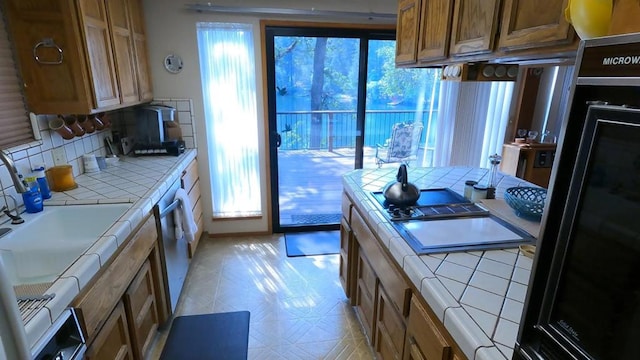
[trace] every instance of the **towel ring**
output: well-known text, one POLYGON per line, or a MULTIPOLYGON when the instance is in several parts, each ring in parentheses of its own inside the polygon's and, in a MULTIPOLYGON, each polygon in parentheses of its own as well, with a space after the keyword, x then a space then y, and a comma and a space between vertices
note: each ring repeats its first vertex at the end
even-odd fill
POLYGON ((63 50, 54 42, 52 38, 45 38, 33 46, 33 56, 36 61, 41 64, 48 65, 55 65, 62 64, 63 60, 63 50), (39 47, 49 48, 53 48, 57 49, 58 53, 58 59, 55 61, 41 61, 38 55, 38 49, 39 47))

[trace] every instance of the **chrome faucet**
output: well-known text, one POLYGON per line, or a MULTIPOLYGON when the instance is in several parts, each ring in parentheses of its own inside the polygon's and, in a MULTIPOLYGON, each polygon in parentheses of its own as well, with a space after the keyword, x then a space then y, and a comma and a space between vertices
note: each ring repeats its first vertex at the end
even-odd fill
POLYGON ((19 177, 18 171, 14 163, 10 157, 2 150, 0 150, 0 160, 5 164, 10 175, 17 192, 22 193, 28 192, 26 188, 19 177))
POLYGON ((24 223, 24 219, 21 218, 17 202, 15 198, 11 195, 6 195, 3 191, 3 195, 5 202, 6 205, 1 208, 0 209, 0 210, 8 216, 11 220, 11 224, 20 224, 24 223), (7 201, 7 197, 12 199, 14 206, 15 211, 15 215, 12 215, 7 201))
MULTIPOLYGON (((25 186, 19 177, 17 168, 11 158, 2 150, 0 150, 0 159, 6 166, 16 190, 19 193, 25 193, 27 190, 25 186)), ((5 206, 1 209, 5 214, 11 218, 13 224, 20 224, 25 221, 21 218, 16 199, 10 195, 6 195, 6 191, 3 191, 3 195, 5 203, 5 206), (15 215, 12 215, 10 211, 9 205, 7 201, 7 197, 9 197, 13 200, 14 204, 15 211, 15 215)))

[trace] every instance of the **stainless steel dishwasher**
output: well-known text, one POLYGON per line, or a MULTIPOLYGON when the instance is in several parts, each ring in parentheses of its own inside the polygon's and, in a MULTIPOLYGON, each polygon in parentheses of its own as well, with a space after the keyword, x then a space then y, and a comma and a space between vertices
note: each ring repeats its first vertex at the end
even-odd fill
POLYGON ((180 187, 181 182, 179 178, 172 184, 153 209, 154 214, 158 231, 158 237, 161 260, 164 266, 163 271, 164 275, 165 287, 167 290, 167 302, 169 314, 173 314, 175 310, 186 276, 189 265, 188 245, 184 238, 177 239, 175 232, 174 211, 177 211, 180 204, 179 200, 175 200, 175 193, 180 187))

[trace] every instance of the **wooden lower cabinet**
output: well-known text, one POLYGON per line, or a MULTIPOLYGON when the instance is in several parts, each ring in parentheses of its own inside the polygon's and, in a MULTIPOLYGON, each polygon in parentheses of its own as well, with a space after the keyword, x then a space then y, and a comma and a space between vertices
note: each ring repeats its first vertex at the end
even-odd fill
POLYGON ((404 348, 404 360, 446 360, 451 359, 452 354, 452 350, 451 346, 446 339, 437 328, 435 321, 427 311, 419 302, 416 297, 412 297, 406 333, 404 348))
POLYGON ((467 359, 444 326, 406 276, 389 251, 383 245, 356 206, 344 206, 348 201, 343 201, 343 217, 341 223, 341 236, 340 279, 362 325, 363 330, 375 352, 377 360, 463 360, 467 359), (353 290, 349 291, 346 285, 349 275, 353 276, 353 290))
POLYGON ((120 253, 105 267, 92 283, 74 300, 73 305, 77 310, 85 333, 89 351, 88 359, 126 359, 143 360, 157 333, 157 328, 166 321, 168 314, 158 311, 164 308, 164 281, 161 269, 155 221, 151 215, 125 242, 127 243, 120 253))
POLYGON ((155 288, 149 260, 147 259, 138 273, 125 293, 123 299, 128 321, 133 351, 136 359, 143 359, 149 347, 152 343, 159 325, 155 288))
POLYGON ((127 321, 123 303, 120 301, 107 319, 102 329, 96 337, 92 344, 89 346, 85 355, 85 359, 90 360, 134 360, 129 334, 127 321))
POLYGON ((383 286, 379 284, 378 289, 376 320, 376 333, 374 346, 378 358, 383 359, 390 359, 401 360, 403 352, 405 335, 405 327, 404 318, 398 313, 390 302, 389 298, 383 286))

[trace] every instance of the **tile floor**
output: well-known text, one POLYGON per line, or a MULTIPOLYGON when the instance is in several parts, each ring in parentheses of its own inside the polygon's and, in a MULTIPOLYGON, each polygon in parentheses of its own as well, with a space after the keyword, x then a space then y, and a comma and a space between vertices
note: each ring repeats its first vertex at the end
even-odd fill
MULTIPOLYGON (((243 310, 249 310, 251 314, 249 338, 249 359, 355 359, 373 359, 374 355, 366 340, 354 311, 346 299, 338 277, 339 255, 333 255, 287 258, 284 243, 284 236, 277 234, 270 236, 215 239, 203 238, 194 257, 176 311, 176 315, 186 315, 243 310)), ((149 359, 158 359, 169 329, 164 329, 149 354, 149 359)))

